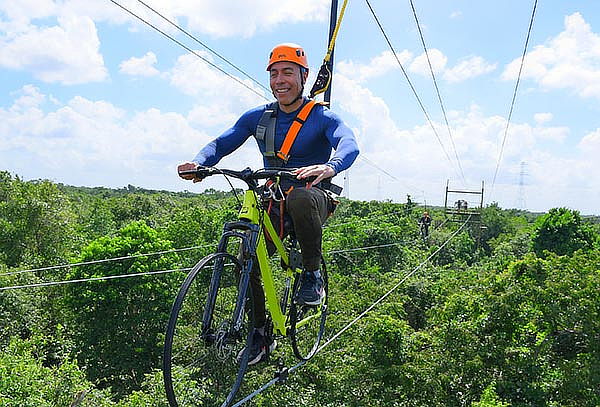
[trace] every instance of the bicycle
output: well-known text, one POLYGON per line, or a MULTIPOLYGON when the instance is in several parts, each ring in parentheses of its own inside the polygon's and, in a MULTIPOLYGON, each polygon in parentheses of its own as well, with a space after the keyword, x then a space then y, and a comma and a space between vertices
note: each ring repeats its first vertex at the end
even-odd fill
POLYGON ((306 361, 314 355, 323 336, 327 316, 328 280, 325 262, 321 259, 321 271, 324 281, 325 297, 319 306, 300 306, 293 301, 301 281, 302 262, 295 238, 286 239, 284 244, 276 232, 260 196, 258 181, 297 177, 291 171, 280 169, 245 170, 241 171, 204 167, 186 173, 202 177, 220 174, 243 180, 247 187, 237 221, 226 222, 216 252, 201 259, 188 274, 175 299, 166 331, 163 359, 163 372, 165 389, 170 406, 228 406, 235 402, 247 370, 249 352, 252 342, 254 310, 249 279, 254 262, 258 262, 263 284, 270 324, 274 334, 289 336, 295 357, 306 361), (266 245, 267 234, 274 245, 285 273, 285 282, 278 292, 266 245), (210 273, 202 273, 208 269, 210 273))

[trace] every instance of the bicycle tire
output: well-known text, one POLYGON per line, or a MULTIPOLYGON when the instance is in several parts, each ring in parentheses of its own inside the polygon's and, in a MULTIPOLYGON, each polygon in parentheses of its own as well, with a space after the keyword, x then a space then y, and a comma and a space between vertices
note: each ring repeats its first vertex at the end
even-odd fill
POLYGON ((328 310, 328 299, 329 295, 328 284, 328 277, 326 265, 322 258, 320 271, 324 282, 324 286, 325 296, 319 306, 311 306, 299 305, 293 300, 300 285, 301 274, 296 274, 292 292, 292 300, 290 308, 290 333, 292 348, 295 355, 298 359, 307 360, 311 358, 317 350, 323 336, 325 330, 325 326, 328 310))
POLYGON ((163 357, 163 378, 168 401, 171 407, 206 406, 217 406, 226 407, 232 403, 241 384, 247 367, 248 353, 253 325, 253 312, 251 304, 251 288, 247 283, 245 299, 240 295, 239 272, 243 266, 236 257, 228 253, 214 253, 200 260, 189 273, 181 287, 173 305, 166 333, 163 357), (241 328, 239 332, 232 330, 234 311, 241 301, 246 301, 245 309, 240 318, 241 328), (210 315, 208 327, 204 321, 206 315, 210 315), (212 269, 212 273, 201 273, 208 268, 212 269))

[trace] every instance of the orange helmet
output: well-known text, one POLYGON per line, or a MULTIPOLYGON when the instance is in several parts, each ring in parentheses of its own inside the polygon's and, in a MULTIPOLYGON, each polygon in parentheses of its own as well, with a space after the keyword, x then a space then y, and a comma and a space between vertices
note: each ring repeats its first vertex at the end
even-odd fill
POLYGON ((269 56, 268 66, 266 70, 269 71, 272 64, 282 61, 291 62, 295 63, 308 70, 309 68, 307 58, 305 52, 302 47, 296 44, 290 43, 284 43, 278 45, 274 47, 269 56))

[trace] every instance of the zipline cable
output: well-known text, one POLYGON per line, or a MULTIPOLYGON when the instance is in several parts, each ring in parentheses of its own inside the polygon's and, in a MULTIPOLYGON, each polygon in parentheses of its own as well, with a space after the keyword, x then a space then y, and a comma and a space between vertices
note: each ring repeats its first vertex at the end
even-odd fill
MULTIPOLYGON (((442 250, 468 223, 471 217, 471 214, 467 219, 437 250, 427 257, 427 259, 422 262, 406 275, 388 291, 349 323, 341 329, 318 348, 312 358, 308 360, 303 360, 288 369, 288 374, 296 370, 311 361, 321 351, 339 337, 368 313, 388 297, 401 285, 442 250)), ((244 404, 279 381, 277 376, 235 404, 230 407, 238 407, 244 404)))
MULTIPOLYGON (((96 281, 130 277, 137 276, 142 276, 152 274, 161 274, 178 271, 192 270, 190 268, 183 269, 177 269, 136 273, 131 273, 120 275, 104 276, 78 279, 49 282, 35 283, 24 285, 0 287, 0 291, 4 290, 15 289, 61 285, 72 283, 79 283, 91 281, 96 281)), ((335 254, 353 251, 368 250, 404 244, 406 242, 397 242, 397 243, 377 245, 373 246, 362 247, 351 249, 342 250, 327 252, 324 254, 335 254)), ((101 262, 106 260, 102 260, 101 262)))
MULTIPOLYGON (((214 242, 203 245, 172 249, 161 251, 145 253, 102 259, 88 261, 84 262, 72 263, 60 265, 47 266, 38 268, 20 270, 2 273, 0 273, 0 277, 4 276, 43 271, 59 269, 101 263, 124 260, 141 257, 159 255, 177 252, 187 251, 217 246, 218 242, 214 242)), ((323 227, 324 230, 358 223, 362 221, 366 221, 377 218, 399 214, 402 211, 396 211, 385 214, 380 214, 351 221, 342 223, 328 224, 323 227)))
POLYGON ((445 122, 454 152, 455 156, 463 181, 466 185, 466 181, 461 163, 457 151, 445 109, 440 92, 434 72, 430 59, 428 51, 417 15, 413 0, 409 0, 420 37, 427 60, 434 85, 441 108, 445 122))
POLYGON ((187 251, 214 246, 217 243, 205 245, 188 247, 184 248, 166 250, 148 253, 139 254, 123 256, 105 259, 94 260, 76 263, 61 265, 50 266, 33 269, 20 270, 11 272, 1 273, 0 276, 14 275, 18 274, 51 270, 74 267, 78 266, 95 264, 129 259, 148 256, 160 255, 177 252, 187 251))
POLYGON ((0 291, 15 289, 31 288, 38 287, 44 287, 62 285, 74 283, 80 283, 94 281, 100 281, 116 279, 135 277, 141 276, 163 274, 171 273, 181 271, 188 271, 193 268, 178 268, 180 269, 175 269, 155 271, 118 275, 97 277, 85 278, 79 279, 58 281, 50 282, 46 282, 22 285, 4 287, 0 287, 0 291))
POLYGON ((451 159, 447 152, 435 127, 417 92, 408 75, 386 33, 380 21, 370 3, 369 0, 365 0, 375 20, 387 43, 398 64, 414 95, 430 126, 447 159, 450 164, 451 168, 455 169, 451 159))
POLYGON ((504 149, 510 123, 515 103, 525 58, 528 46, 536 12, 537 4, 537 0, 535 0, 530 20, 524 48, 522 54, 520 66, 513 94, 509 112, 505 129, 502 143, 497 162, 493 178, 492 185, 492 189, 491 194, 493 194, 495 184, 504 149))
POLYGON ((212 67, 216 69, 220 72, 224 74, 260 97, 268 101, 270 100, 255 89, 250 86, 221 68, 184 44, 151 23, 136 14, 115 0, 108 0, 119 7, 145 24, 152 28, 180 46, 192 54, 196 56, 212 67))
MULTIPOLYGON (((180 269, 176 269, 135 273, 130 273, 121 275, 103 276, 79 279, 37 283, 14 286, 0 287, 0 291, 5 290, 16 289, 62 285, 72 283, 80 283, 92 281, 97 281, 148 275, 157 274, 163 274, 178 271, 188 271, 192 268, 184 268, 180 269)), ((119 260, 165 253, 169 253, 175 251, 189 250, 193 249, 211 247, 217 243, 209 245, 199 246, 191 248, 177 249, 167 251, 121 257, 117 258, 97 260, 93 261, 67 265, 63 265, 48 267, 43 269, 49 269, 65 267, 86 265, 119 260)), ((340 250, 336 250, 325 252, 326 255, 338 254, 363 250, 370 250, 374 249, 401 245, 407 242, 400 242, 355 248, 340 250)), ((445 221, 433 230, 437 230, 447 222, 445 221)), ((22 270, 17 272, 13 272, 13 274, 26 272, 31 270, 22 270)))
POLYGON ((156 14, 168 23, 183 33, 191 39, 203 47, 243 75, 249 79, 269 93, 272 91, 266 87, 257 80, 223 56, 201 41, 177 24, 152 7, 142 0, 137 0, 137 1, 156 14))

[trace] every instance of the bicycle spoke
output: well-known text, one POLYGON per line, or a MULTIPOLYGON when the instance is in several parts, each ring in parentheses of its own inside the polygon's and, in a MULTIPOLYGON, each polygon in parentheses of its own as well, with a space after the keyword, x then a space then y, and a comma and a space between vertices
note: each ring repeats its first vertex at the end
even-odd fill
POLYGON ((232 319, 238 298, 238 285, 239 263, 231 260, 232 255, 218 254, 207 257, 192 270, 180 292, 173 311, 167 334, 168 338, 165 349, 165 385, 171 406, 219 406, 232 399, 240 385, 246 366, 247 358, 238 359, 238 355, 246 347, 251 327, 251 315, 244 313, 240 331, 236 331, 233 327, 232 319), (207 273, 207 268, 218 276, 219 286, 213 286, 212 304, 205 303, 211 288, 209 279, 200 277, 202 272, 207 273), (210 326, 203 326, 204 307, 210 307, 208 313, 212 316, 210 326), (197 275, 191 275, 195 270, 197 275))

